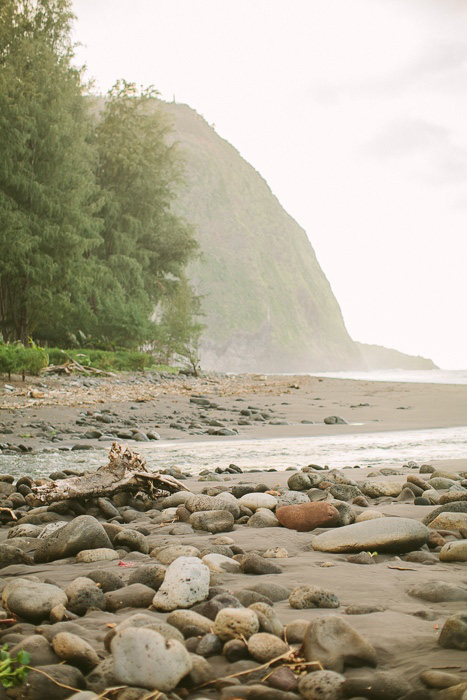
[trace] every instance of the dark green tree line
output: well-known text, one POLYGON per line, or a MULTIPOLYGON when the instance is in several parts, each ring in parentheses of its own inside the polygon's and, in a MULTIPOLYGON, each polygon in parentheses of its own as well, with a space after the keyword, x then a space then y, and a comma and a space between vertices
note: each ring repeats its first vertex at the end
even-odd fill
POLYGON ((184 276, 184 269, 197 247, 191 227, 170 210, 182 172, 175 145, 169 143, 170 127, 157 105, 153 88, 138 92, 133 84, 122 81, 113 86, 102 108, 92 118, 80 71, 72 65, 73 49, 70 38, 72 17, 70 0, 1 0, 0 13, 0 332, 5 341, 36 339, 64 344, 79 332, 98 345, 135 347, 166 336, 167 315, 157 324, 150 320, 156 306, 173 315, 177 308, 166 300, 184 297, 190 309, 187 327, 196 328, 192 316, 198 311, 196 299, 184 276))

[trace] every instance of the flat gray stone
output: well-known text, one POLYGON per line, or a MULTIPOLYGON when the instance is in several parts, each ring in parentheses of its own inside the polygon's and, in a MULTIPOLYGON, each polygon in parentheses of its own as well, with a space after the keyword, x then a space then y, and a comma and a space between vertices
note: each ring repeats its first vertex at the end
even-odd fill
POLYGON ((374 550, 379 552, 398 553, 408 552, 419 548, 428 542, 430 531, 426 526, 413 519, 405 518, 389 517, 369 520, 349 525, 323 533, 315 537, 311 544, 314 550, 337 553, 342 552, 355 553, 368 550, 374 550))

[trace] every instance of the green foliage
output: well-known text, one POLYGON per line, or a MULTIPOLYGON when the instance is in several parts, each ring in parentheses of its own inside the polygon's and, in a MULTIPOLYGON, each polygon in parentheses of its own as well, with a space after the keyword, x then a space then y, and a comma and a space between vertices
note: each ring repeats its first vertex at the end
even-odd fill
POLYGON ((24 347, 21 343, 7 344, 0 343, 0 374, 8 374, 9 376, 14 373, 23 375, 28 374, 36 376, 49 364, 49 358, 47 352, 30 341, 29 347, 24 347))
POLYGON ((187 364, 196 375, 199 370, 199 342, 204 325, 197 319, 202 315, 200 298, 195 294, 186 277, 182 276, 170 294, 165 297, 161 305, 162 309, 162 317, 157 330, 157 339, 154 343, 154 347, 163 361, 169 363, 174 360, 187 364))
POLYGON ((0 682, 4 688, 11 688, 20 685, 24 680, 29 672, 28 664, 30 663, 30 654, 24 650, 20 650, 15 657, 11 656, 8 650, 9 645, 5 644, 0 651, 0 682))
POLYGON ((48 348, 49 363, 57 365, 62 364, 66 362, 75 360, 84 367, 92 367, 106 371, 120 372, 121 371, 142 371, 149 369, 164 371, 176 371, 174 368, 157 364, 155 358, 149 353, 134 352, 122 350, 118 351, 107 351, 88 349, 69 349, 65 350, 57 348, 48 348))
POLYGON ((78 280, 86 273, 85 258, 98 242, 99 221, 93 214, 96 193, 93 170, 93 153, 89 145, 90 127, 83 99, 80 73, 71 66, 72 52, 69 37, 71 16, 69 0, 25 0, 21 3, 5 0, 0 6, 1 47, 0 58, 0 141, 2 145, 0 164, 0 314, 1 330, 5 339, 19 339, 26 345, 28 337, 42 328, 60 327, 72 308, 71 296, 79 296, 78 280))

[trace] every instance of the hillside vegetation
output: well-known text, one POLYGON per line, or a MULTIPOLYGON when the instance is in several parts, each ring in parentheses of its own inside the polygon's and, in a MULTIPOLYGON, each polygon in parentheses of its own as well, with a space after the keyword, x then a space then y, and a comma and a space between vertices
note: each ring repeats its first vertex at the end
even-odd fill
POLYGON ((241 157, 237 150, 215 132, 200 115, 186 105, 172 103, 161 105, 173 118, 175 138, 179 140, 185 163, 185 183, 174 205, 177 213, 195 225, 196 236, 202 252, 201 258, 188 266, 188 275, 201 298, 205 328, 201 342, 201 363, 204 368, 233 371, 290 372, 361 367, 360 352, 346 330, 340 309, 304 230, 288 215, 258 172, 241 157))

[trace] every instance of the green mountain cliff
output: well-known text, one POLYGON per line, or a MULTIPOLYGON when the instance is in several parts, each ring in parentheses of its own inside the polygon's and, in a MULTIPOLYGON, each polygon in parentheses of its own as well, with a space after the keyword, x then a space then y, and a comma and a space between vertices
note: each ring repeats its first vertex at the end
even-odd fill
POLYGON ((361 353, 347 332, 338 303, 322 270, 304 230, 288 215, 258 172, 241 157, 237 150, 214 131, 200 115, 186 105, 162 102, 162 108, 170 114, 174 127, 174 138, 179 141, 185 161, 186 180, 175 210, 195 225, 203 257, 189 268, 190 278, 202 300, 205 328, 201 348, 201 365, 207 369, 230 371, 292 372, 354 368, 363 368, 361 353))

